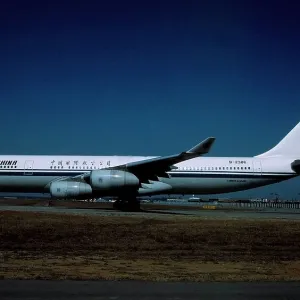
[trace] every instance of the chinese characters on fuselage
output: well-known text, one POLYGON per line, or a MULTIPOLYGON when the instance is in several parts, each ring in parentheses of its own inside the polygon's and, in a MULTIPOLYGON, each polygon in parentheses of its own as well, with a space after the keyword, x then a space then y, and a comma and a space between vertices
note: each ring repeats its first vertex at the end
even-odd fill
POLYGON ((107 161, 98 161, 100 162, 91 161, 83 160, 85 161, 73 160, 65 160, 67 161, 61 160, 56 160, 58 161, 52 160, 51 163, 50 168, 58 168, 77 169, 99 169, 109 167, 111 166, 111 162, 109 160, 107 161))

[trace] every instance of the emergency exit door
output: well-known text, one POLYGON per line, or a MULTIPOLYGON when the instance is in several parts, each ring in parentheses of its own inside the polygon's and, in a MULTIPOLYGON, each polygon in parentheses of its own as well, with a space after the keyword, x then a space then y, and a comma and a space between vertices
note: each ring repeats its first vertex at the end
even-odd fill
POLYGON ((27 175, 32 175, 33 173, 33 167, 34 161, 32 160, 27 160, 26 162, 25 160, 24 170, 24 174, 27 175))
POLYGON ((253 162, 253 173, 259 173, 257 174, 261 175, 262 171, 261 161, 258 159, 254 159, 253 162))

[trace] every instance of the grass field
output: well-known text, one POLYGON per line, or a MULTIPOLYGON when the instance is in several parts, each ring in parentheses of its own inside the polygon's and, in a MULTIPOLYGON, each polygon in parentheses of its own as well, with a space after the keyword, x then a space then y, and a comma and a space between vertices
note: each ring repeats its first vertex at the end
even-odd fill
POLYGON ((53 279, 105 279, 176 280, 209 281, 238 280, 300 280, 300 222, 287 221, 217 220, 203 220, 193 217, 178 216, 164 220, 146 218, 81 216, 7 211, 0 213, 0 278, 19 278, 30 279, 34 278, 53 279))

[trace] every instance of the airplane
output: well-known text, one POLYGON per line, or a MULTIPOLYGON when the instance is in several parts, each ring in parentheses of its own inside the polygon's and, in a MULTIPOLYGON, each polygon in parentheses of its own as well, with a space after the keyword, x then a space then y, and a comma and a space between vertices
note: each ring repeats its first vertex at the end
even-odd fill
POLYGON ((63 155, 59 156, 37 155, 0 155, 0 192, 49 193, 53 199, 78 199, 78 200, 108 196, 117 198, 113 206, 118 209, 135 210, 140 210, 140 204, 136 197, 163 194, 218 194, 245 190, 280 182, 298 176, 300 172, 300 121, 277 145, 266 152, 252 157, 201 157, 210 151, 215 141, 215 137, 210 137, 188 150, 171 156, 69 156, 63 155))

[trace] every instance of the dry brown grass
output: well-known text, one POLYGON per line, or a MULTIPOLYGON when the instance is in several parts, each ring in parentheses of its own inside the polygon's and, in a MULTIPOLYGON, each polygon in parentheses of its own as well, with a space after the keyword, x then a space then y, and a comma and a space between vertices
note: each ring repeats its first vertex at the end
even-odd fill
POLYGON ((195 259, 181 259, 176 260, 170 259, 151 259, 143 258, 129 260, 116 257, 107 257, 100 254, 88 255, 81 255, 73 256, 68 254, 64 255, 39 255, 24 253, 21 255, 14 253, 7 253, 5 259, 2 261, 0 269, 0 277, 4 279, 54 279, 93 280, 122 280, 126 279, 135 280, 170 281, 233 281, 286 280, 300 280, 300 261, 273 263, 241 262, 221 262, 217 263, 209 261, 205 262, 195 259))
POLYGON ((0 275, 4 278, 26 278, 127 279, 176 280, 221 280, 300 279, 300 222, 293 221, 207 220, 193 218, 175 217, 167 220, 123 217, 104 217, 15 212, 0 212, 0 275))

